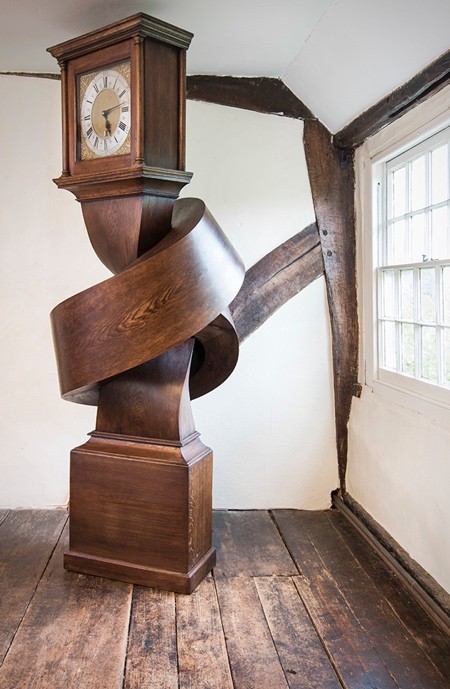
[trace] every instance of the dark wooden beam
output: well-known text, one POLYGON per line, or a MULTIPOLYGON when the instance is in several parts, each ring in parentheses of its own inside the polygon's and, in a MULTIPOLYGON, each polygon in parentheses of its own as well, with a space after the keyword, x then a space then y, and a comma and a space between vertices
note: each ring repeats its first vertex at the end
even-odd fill
POLYGON ((60 80, 60 75, 52 73, 30 72, 6 71, 0 71, 0 76, 13 76, 28 77, 48 79, 55 80, 60 80))
POLYGON ((223 76, 193 75, 187 77, 187 99, 202 101, 264 113, 283 116, 296 119, 313 119, 314 115, 293 93, 280 79, 263 77, 243 77, 223 76))
POLYGON ((240 291, 230 306, 236 330, 241 343, 256 330, 279 308, 323 273, 323 264, 317 225, 313 223, 265 256, 247 271, 240 291))
POLYGON ((361 145, 365 140, 402 115, 408 110, 443 88, 450 83, 450 51, 447 51, 418 74, 356 118, 341 130, 335 134, 334 141, 339 148, 352 148, 361 145))
POLYGON ((345 494, 345 479, 348 443, 348 423, 353 393, 357 384, 358 360, 358 326, 356 280, 356 253, 354 199, 354 172, 353 151, 339 151, 333 145, 330 132, 318 121, 306 121, 304 127, 304 145, 315 212, 320 235, 328 297, 332 334, 335 404, 336 440, 341 490, 345 494))

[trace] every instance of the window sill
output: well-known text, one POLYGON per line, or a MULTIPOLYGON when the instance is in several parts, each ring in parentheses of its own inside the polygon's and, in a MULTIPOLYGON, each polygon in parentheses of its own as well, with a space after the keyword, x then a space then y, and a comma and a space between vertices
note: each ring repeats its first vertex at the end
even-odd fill
MULTIPOLYGON (((450 430, 450 404, 443 400, 432 399, 418 392, 406 389, 395 384, 394 382, 385 380, 375 380, 365 387, 387 402, 399 406, 413 413, 419 414, 437 423, 446 430, 450 430)), ((450 395, 445 389, 439 389, 439 391, 447 394, 450 399, 450 395)))

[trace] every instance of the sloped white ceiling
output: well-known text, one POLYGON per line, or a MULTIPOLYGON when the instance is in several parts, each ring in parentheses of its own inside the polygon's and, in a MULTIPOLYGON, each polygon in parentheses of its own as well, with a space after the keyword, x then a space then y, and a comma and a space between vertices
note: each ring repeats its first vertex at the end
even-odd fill
POLYGON ((0 71, 39 72, 59 72, 56 63, 46 51, 47 47, 108 24, 140 10, 193 32, 194 38, 188 53, 188 73, 207 74, 280 77, 309 108, 333 131, 338 130, 372 104, 406 81, 449 48, 450 0, 293 0, 112 0, 37 0, 0 0, 0 71))

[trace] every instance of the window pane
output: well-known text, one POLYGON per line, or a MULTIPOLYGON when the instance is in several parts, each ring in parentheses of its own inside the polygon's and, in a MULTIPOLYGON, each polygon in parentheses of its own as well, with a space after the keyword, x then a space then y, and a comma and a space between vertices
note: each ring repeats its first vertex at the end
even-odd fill
POLYGON ((448 241, 448 236, 449 234, 447 221, 448 215, 447 207, 443 207, 433 210, 431 214, 432 222, 432 241, 431 258, 438 260, 444 260, 450 257, 448 241))
POLYGON ((388 264, 396 264, 405 262, 409 258, 405 257, 406 231, 406 222, 403 220, 392 223, 388 228, 388 240, 387 247, 388 253, 387 260, 388 264))
POLYGON ((391 189, 392 195, 392 212, 391 217, 398 217, 405 214, 407 210, 406 205, 406 167, 404 166, 392 173, 392 185, 391 189))
POLYGON ((444 309, 443 307, 444 321, 445 323, 450 325, 450 267, 443 267, 443 293, 444 309))
POLYGON ((411 262, 421 262, 427 254, 426 241, 426 217, 424 213, 422 213, 412 217, 411 222, 411 262))
POLYGON ((383 353, 383 364, 386 368, 397 369, 396 348, 396 326, 394 322, 388 321, 382 323, 383 353))
POLYGON ((400 271, 400 288, 401 292, 400 311, 401 311, 400 316, 403 320, 413 320, 414 316, 414 300, 413 277, 413 270, 409 269, 400 271))
POLYGON ((444 345, 445 367, 445 380, 446 384, 450 385, 450 328, 444 328, 444 345))
POLYGON ((415 374, 415 354, 414 331, 414 326, 411 324, 401 324, 401 346, 402 372, 413 375, 415 374))
POLYGON ((422 155, 411 163, 411 209, 414 211, 423 208, 427 205, 426 198, 426 162, 425 155, 422 155))
POLYGON ((436 350, 436 337, 435 328, 429 327, 422 327, 422 377, 429 380, 436 381, 437 379, 436 350))
POLYGON ((420 294, 421 316, 421 321, 436 322, 435 290, 435 270, 433 267, 428 269, 420 269, 420 294))
POLYGON ((444 201, 448 198, 448 149, 446 144, 432 151, 431 158, 431 178, 432 204, 444 201))
POLYGON ((383 271, 382 275, 383 285, 382 291, 383 295, 382 302, 382 308, 383 316, 389 318, 395 318, 397 314, 396 308, 395 287, 395 275, 396 271, 392 270, 383 271))

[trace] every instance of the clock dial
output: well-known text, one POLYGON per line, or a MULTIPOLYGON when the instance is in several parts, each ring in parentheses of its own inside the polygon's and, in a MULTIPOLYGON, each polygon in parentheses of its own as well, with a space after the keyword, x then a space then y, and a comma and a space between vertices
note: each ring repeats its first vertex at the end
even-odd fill
POLYGON ((129 74, 129 63, 123 63, 119 65, 80 77, 80 107, 79 112, 81 137, 80 156, 81 160, 118 155, 129 153, 130 145, 131 112, 129 74))

